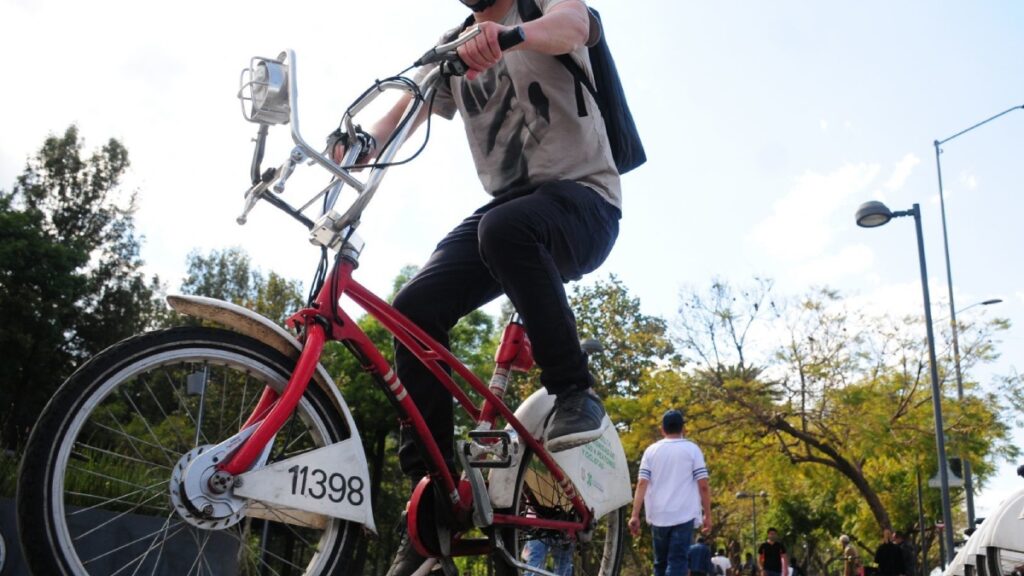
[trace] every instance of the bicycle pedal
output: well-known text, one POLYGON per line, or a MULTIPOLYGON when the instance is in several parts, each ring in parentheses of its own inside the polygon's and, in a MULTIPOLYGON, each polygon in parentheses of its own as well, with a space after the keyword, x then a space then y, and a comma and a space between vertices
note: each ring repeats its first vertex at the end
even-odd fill
POLYGON ((509 430, 475 430, 469 432, 470 441, 463 444, 463 449, 468 465, 477 468, 509 468, 518 464, 522 452, 519 438, 516 432, 509 430))

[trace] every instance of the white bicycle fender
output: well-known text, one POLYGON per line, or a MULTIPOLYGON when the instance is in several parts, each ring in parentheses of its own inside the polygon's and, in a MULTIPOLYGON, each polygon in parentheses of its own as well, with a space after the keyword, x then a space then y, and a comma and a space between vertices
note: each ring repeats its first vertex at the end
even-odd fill
MULTIPOLYGON (((178 312, 216 323, 253 338, 277 350, 291 358, 297 359, 302 349, 301 344, 287 331, 267 318, 245 308, 226 301, 201 296, 183 295, 168 295, 166 299, 169 305, 178 312)), ((331 446, 345 445, 344 463, 349 475, 369 479, 368 466, 357 427, 350 410, 338 388, 322 365, 318 364, 314 373, 314 381, 328 395, 338 412, 342 414, 351 435, 350 439, 331 446)), ((339 517, 365 524, 370 530, 376 532, 370 500, 367 496, 359 507, 360 512, 339 517)), ((308 453, 315 454, 332 447, 328 446, 308 453)), ((326 512, 321 505, 317 510, 326 512)))
MULTIPOLYGON (((609 421, 603 436, 592 442, 572 449, 551 454, 554 459, 566 474, 586 504, 598 518, 631 502, 632 496, 628 466, 624 451, 614 426, 609 421)), ((555 397, 549 394, 542 388, 534 393, 519 406, 515 413, 517 419, 536 437, 541 438, 545 422, 553 407, 555 397)), ((489 491, 493 507, 497 509, 511 507, 513 502, 517 470, 513 468, 491 470, 489 476, 489 491)))

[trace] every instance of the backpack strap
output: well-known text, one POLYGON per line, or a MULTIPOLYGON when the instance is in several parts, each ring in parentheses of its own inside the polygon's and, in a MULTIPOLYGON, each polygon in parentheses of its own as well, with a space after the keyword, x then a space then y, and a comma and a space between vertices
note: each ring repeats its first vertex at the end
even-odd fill
MULTIPOLYGON (((562 54, 554 57, 573 75, 578 116, 585 117, 588 113, 583 93, 583 87, 597 100, 597 93, 588 76, 575 60, 568 54, 562 54)), ((540 18, 543 14, 534 0, 517 0, 517 6, 521 19, 526 22, 540 18)))

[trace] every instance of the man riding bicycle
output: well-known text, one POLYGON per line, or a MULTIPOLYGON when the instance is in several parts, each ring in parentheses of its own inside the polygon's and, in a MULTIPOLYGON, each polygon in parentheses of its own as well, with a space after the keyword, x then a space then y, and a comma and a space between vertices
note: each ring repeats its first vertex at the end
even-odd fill
MULTIPOLYGON (((448 334, 460 318, 504 293, 522 317, 545 388, 557 398, 544 438, 548 450, 556 452, 594 441, 605 431, 605 410, 596 395, 563 285, 597 268, 607 257, 617 236, 621 204, 620 182, 599 108, 589 91, 584 91, 554 55, 569 54, 588 75, 592 75, 587 48, 600 39, 600 25, 581 0, 534 0, 543 15, 524 23, 514 0, 460 0, 473 10, 473 23, 482 32, 457 50, 470 71, 441 84, 430 110, 448 120, 460 113, 480 180, 493 199, 456 226, 438 245, 421 270, 399 291, 393 306, 447 347, 448 334), (498 33, 520 26, 526 40, 503 54, 498 44, 498 33)), ((395 359, 398 375, 426 420, 450 467, 454 467, 452 398, 421 363, 405 347, 397 346, 395 359)), ((417 480, 427 472, 411 428, 403 424, 399 457, 403 472, 417 480)), ((409 101, 406 96, 368 130, 376 142, 385 142, 396 128, 409 101)), ((422 562, 405 540, 388 575, 408 574, 422 562)), ((332 153, 337 162, 344 156, 344 146, 336 145, 332 153)))

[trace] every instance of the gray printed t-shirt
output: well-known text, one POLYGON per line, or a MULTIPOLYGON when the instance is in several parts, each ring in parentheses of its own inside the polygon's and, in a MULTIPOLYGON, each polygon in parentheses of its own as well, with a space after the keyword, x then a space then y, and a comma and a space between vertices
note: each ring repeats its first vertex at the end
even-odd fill
MULTIPOLYGON (((578 116, 574 79, 572 75, 554 56, 525 50, 507 52, 497 64, 471 81, 463 77, 452 77, 449 83, 440 83, 434 103, 434 112, 450 120, 458 110, 462 117, 478 174, 485 189, 494 196, 514 187, 558 180, 574 180, 594 190, 615 207, 621 209, 620 179, 613 160, 603 120, 596 102, 584 87, 587 116, 578 116)), ((587 47, 581 46, 571 54, 592 79, 592 74, 587 47)), ((507 26, 515 26, 523 22, 514 3, 500 23, 507 26)), ((566 0, 535 0, 542 13, 566 0)))

